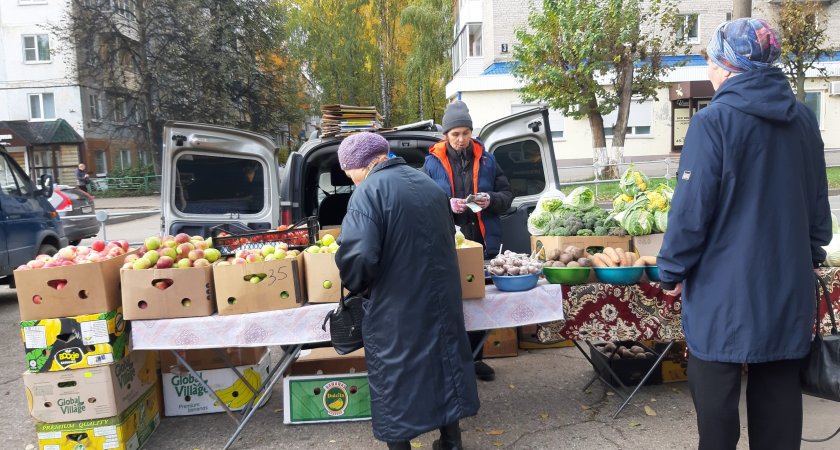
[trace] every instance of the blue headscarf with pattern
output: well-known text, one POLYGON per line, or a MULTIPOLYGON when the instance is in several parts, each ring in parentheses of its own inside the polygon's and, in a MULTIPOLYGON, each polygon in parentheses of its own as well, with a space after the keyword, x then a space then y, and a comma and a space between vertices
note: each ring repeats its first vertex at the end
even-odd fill
POLYGON ((707 54, 710 60, 727 71, 735 73, 740 73, 772 66, 781 53, 778 33, 764 20, 752 18, 742 18, 720 24, 716 29, 706 48, 707 54))

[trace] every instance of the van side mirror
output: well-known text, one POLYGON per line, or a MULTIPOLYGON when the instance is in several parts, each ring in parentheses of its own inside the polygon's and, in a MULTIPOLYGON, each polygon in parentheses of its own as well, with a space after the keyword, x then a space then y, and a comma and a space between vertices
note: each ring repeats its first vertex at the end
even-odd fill
POLYGON ((52 175, 48 174, 42 174, 39 180, 39 185, 41 186, 40 191, 44 196, 48 198, 52 196, 53 191, 54 187, 54 183, 52 175))

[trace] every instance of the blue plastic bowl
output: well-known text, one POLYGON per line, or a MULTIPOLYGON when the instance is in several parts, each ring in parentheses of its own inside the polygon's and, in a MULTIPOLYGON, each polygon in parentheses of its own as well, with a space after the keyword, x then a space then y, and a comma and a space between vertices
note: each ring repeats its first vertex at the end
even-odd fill
POLYGON ((640 280, 645 268, 641 266, 635 267, 594 267, 595 273, 598 280, 603 283, 622 285, 636 284, 640 280))
POLYGON ((539 272, 533 274, 513 276, 501 276, 491 275, 494 285, 501 291, 511 292, 526 291, 532 289, 536 286, 539 279, 539 272))
POLYGON ((645 266, 645 271, 647 276, 650 281, 657 282, 661 281, 659 274, 659 271, 658 266, 645 266))

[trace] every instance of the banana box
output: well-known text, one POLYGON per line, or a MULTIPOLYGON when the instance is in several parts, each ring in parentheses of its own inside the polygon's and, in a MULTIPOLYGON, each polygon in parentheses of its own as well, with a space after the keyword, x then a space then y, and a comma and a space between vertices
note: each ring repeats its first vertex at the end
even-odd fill
POLYGON ((241 410, 254 399, 254 392, 249 386, 258 389, 267 379, 270 369, 270 352, 266 352, 258 364, 236 367, 248 383, 240 379, 232 368, 205 370, 195 370, 200 380, 186 370, 166 371, 162 373, 162 383, 164 407, 164 415, 169 416, 180 416, 224 412, 224 408, 217 402, 207 387, 213 390, 220 399, 232 410, 241 410))
POLYGON ((34 373, 26 372, 23 376, 29 411, 33 418, 43 423, 57 423, 73 421, 103 419, 119 415, 158 381, 158 356, 156 351, 134 351, 121 361, 113 364, 91 368, 58 372, 34 373))
POLYGON ((300 376, 288 376, 284 378, 284 386, 283 390, 284 400, 284 424, 294 424, 366 420, 371 418, 370 394, 367 373, 356 373, 356 374, 300 376))
POLYGON ((148 388, 142 396, 121 413, 108 418, 59 423, 36 423, 39 450, 75 450, 94 449, 137 450, 146 443, 160 423, 160 385, 156 384, 148 388))
POLYGON ((121 306, 106 313, 37 320, 27 320, 20 323, 29 372, 49 372, 88 368, 112 363, 123 358, 128 351, 129 323, 124 319, 121 306))
POLYGON ((482 245, 476 242, 468 240, 464 240, 462 244, 456 248, 462 294, 462 298, 467 299, 481 299, 485 297, 484 255, 484 249, 482 245))

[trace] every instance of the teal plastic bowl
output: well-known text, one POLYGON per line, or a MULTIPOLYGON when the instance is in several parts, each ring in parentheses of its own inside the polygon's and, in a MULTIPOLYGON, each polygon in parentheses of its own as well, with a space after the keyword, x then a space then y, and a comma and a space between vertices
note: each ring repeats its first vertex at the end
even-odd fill
POLYGON ((653 282, 657 282, 661 281, 659 274, 659 271, 658 266, 645 266, 645 272, 649 280, 653 282))
POLYGON ((549 267, 543 267, 543 273, 547 281, 552 284, 557 284, 574 285, 583 284, 588 281, 591 267, 549 267))
POLYGON ((491 275, 494 284, 500 291, 513 292, 526 291, 532 289, 536 286, 539 279, 539 272, 533 274, 513 276, 501 276, 491 275))
POLYGON ((594 267, 595 273, 598 280, 603 283, 622 285, 636 284, 640 280, 645 268, 641 266, 635 267, 594 267))

